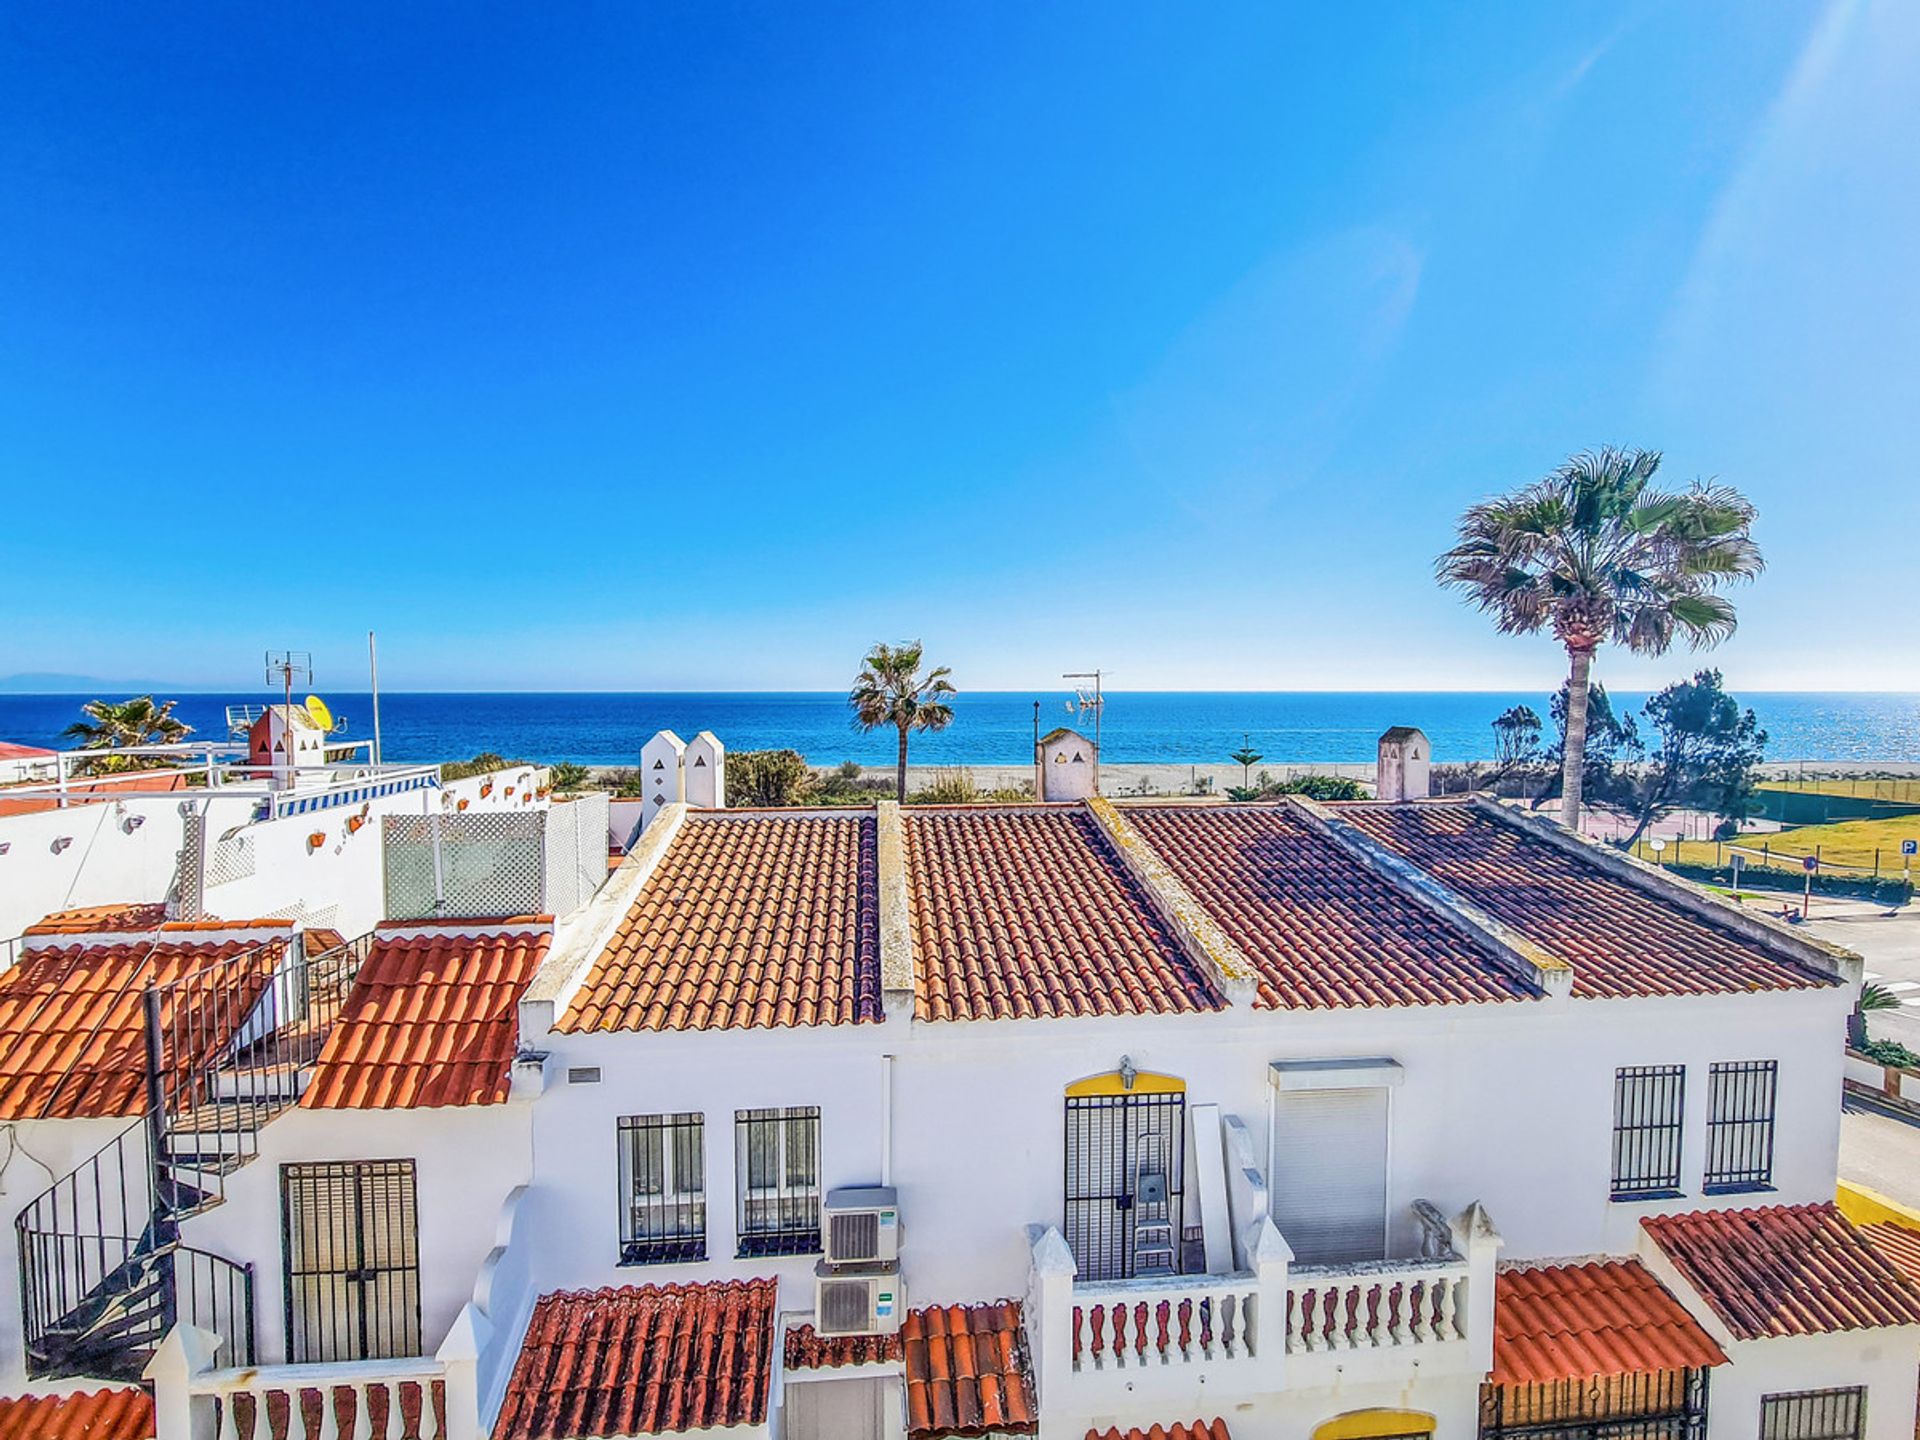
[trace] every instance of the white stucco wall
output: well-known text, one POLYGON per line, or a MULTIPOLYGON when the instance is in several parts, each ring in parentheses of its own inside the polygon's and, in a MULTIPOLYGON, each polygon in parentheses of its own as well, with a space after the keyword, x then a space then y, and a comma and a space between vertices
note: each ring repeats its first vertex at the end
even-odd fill
POLYGON ((1763 1396, 1866 1384, 1865 1440, 1911 1440, 1915 1427, 1917 1382, 1920 1378, 1920 1326, 1724 1344, 1731 1363, 1715 1369, 1710 1380, 1707 1440, 1752 1440, 1758 1435, 1763 1396))
POLYGON ((1063 1219, 1063 1088, 1076 1079, 1113 1070, 1125 1054, 1139 1069, 1184 1077, 1190 1104, 1211 1103, 1246 1122, 1260 1166, 1268 1169, 1271 1061, 1387 1055, 1406 1071, 1393 1099, 1389 1202, 1396 1216, 1419 1197, 1452 1214, 1479 1199, 1503 1232, 1509 1259, 1632 1251, 1641 1215, 1676 1209, 1831 1199, 1837 1155, 1844 991, 1730 997, 1071 1021, 859 1026, 808 1030, 548 1036, 556 1079, 572 1064, 600 1067, 599 1085, 554 1086, 535 1112, 540 1187, 556 1189, 554 1243, 541 1263, 546 1287, 659 1279, 680 1267, 617 1267, 616 1117, 691 1109, 706 1115, 710 1274, 810 1274, 811 1261, 734 1261, 734 1110, 791 1103, 822 1106, 822 1187, 876 1183, 881 1171, 881 1054, 894 1053, 893 1183, 900 1189, 909 1304, 998 1298, 1023 1292, 1029 1261, 1024 1226, 1063 1219), (1622 1205, 1609 1199, 1615 1067, 1654 1062, 1689 1066, 1683 1199, 1622 1205), (1761 1195, 1700 1195, 1708 1064, 1742 1058, 1780 1061, 1774 1190, 1761 1195))

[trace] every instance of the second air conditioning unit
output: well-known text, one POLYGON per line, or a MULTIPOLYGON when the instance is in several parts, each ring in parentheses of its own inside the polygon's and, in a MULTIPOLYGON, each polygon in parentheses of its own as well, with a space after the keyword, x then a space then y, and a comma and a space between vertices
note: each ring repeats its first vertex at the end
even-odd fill
POLYGON ((815 1325, 821 1336, 888 1335, 898 1332, 904 1311, 904 1287, 896 1264, 833 1268, 823 1261, 816 1265, 815 1325))
POLYGON ((900 1227, 896 1191, 891 1187, 841 1187, 828 1192, 822 1210, 822 1248, 827 1264, 832 1266, 884 1264, 898 1260, 900 1227))

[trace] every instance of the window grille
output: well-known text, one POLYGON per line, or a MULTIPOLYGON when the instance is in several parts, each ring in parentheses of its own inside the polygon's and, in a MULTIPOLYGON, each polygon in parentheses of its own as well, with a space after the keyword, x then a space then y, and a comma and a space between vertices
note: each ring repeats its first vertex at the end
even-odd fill
POLYGON ((1718 1062, 1710 1067, 1710 1094, 1704 1186, 1710 1193, 1771 1187, 1777 1080, 1777 1061, 1718 1062))
POLYGON ((1484 1384, 1481 1388, 1480 1440, 1704 1440, 1707 1419, 1708 1371, 1703 1368, 1634 1373, 1532 1384, 1484 1384))
POLYGON ((695 1112, 625 1117, 618 1121, 620 1188, 623 1210, 620 1263, 638 1264, 704 1260, 706 1256, 706 1214, 703 1116, 695 1112))
POLYGON ((821 1250, 819 1164, 820 1110, 815 1106, 742 1110, 736 1112, 736 1159, 741 1188, 738 1253, 742 1257, 817 1253, 821 1250))
POLYGON ((422 1353, 415 1166, 412 1160, 288 1164, 281 1167, 288 1359, 295 1363, 411 1357, 422 1353))
POLYGON ((1621 1067, 1616 1073, 1612 1171, 1612 1194, 1617 1198, 1648 1198, 1679 1194, 1684 1110, 1685 1067, 1680 1065, 1621 1067))
POLYGON ((1865 1410, 1865 1387, 1852 1387, 1771 1395, 1762 1397, 1760 1440, 1859 1440, 1863 1433, 1865 1410))

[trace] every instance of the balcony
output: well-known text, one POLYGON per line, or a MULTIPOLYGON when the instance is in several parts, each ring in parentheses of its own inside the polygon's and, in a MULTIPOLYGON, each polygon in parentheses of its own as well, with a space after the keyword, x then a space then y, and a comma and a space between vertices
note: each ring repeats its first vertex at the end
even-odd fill
POLYGON ((1027 1309, 1044 1423, 1084 1429, 1083 1418, 1190 1406, 1198 1392, 1219 1407, 1281 1392, 1400 1378, 1483 1374, 1491 1363, 1494 1266, 1500 1239, 1477 1204, 1449 1220, 1428 1202, 1411 1207, 1420 1238, 1419 1255, 1341 1265, 1295 1266, 1291 1249, 1270 1218, 1260 1215, 1248 1226, 1230 1272, 1081 1282, 1071 1251, 1057 1227, 1030 1226, 1031 1265, 1027 1309))

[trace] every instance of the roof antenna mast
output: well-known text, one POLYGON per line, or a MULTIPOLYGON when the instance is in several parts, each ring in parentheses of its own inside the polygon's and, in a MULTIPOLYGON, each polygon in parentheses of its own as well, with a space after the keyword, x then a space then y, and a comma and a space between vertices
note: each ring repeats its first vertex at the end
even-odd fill
POLYGON ((1097 668, 1089 672, 1067 672, 1061 677, 1078 681, 1092 681, 1091 688, 1083 684, 1076 686, 1076 699, 1067 704, 1068 712, 1083 720, 1087 714, 1092 713, 1095 732, 1094 795, 1100 794, 1101 732, 1105 701, 1102 687, 1103 671, 1097 668))

